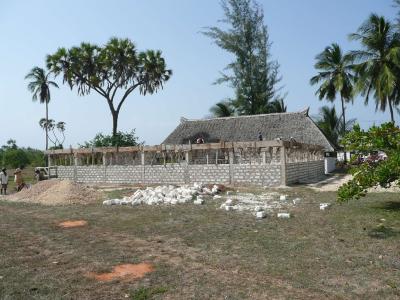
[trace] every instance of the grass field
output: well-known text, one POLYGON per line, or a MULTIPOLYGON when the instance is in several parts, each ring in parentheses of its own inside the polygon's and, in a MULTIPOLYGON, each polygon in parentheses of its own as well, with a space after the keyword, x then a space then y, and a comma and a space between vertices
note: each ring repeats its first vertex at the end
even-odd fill
POLYGON ((51 207, 31 204, 0 202, 0 299, 325 299, 400 299, 400 203, 399 194, 370 194, 365 199, 342 205, 336 205, 327 211, 319 211, 318 202, 334 202, 335 193, 319 193, 297 187, 288 192, 293 196, 300 196, 303 200, 301 205, 292 211, 294 217, 287 220, 272 217, 259 221, 250 215, 216 210, 220 203, 209 203, 203 206, 183 205, 172 207, 104 207, 100 205, 51 207), (118 280, 108 283, 97 282, 85 276, 88 272, 102 272, 111 270, 116 264, 148 262, 155 266, 155 271, 140 280, 129 282, 118 280), (60 221, 82 219, 88 221, 88 227, 61 229, 57 225, 60 221))

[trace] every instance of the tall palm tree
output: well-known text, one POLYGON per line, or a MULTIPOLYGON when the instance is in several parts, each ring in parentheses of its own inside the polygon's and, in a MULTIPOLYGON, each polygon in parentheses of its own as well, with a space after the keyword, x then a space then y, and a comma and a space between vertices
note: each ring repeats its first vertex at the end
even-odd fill
POLYGON ((235 111, 231 103, 231 102, 226 101, 222 101, 215 104, 215 105, 210 108, 210 111, 214 117, 229 117, 234 115, 235 113, 235 111))
POLYGON ((275 100, 270 103, 270 112, 273 113, 282 113, 287 112, 287 107, 285 103, 283 98, 280 98, 275 100))
POLYGON ((376 109, 380 108, 381 111, 385 111, 387 106, 389 107, 391 120, 394 124, 394 118, 393 107, 396 103, 395 97, 397 89, 399 91, 397 74, 399 74, 400 40, 400 33, 395 30, 395 26, 383 16, 379 16, 375 14, 371 14, 367 20, 360 26, 357 32, 350 35, 350 39, 360 41, 363 50, 352 51, 351 55, 357 63, 355 68, 358 76, 357 84, 357 88, 365 98, 365 103, 368 103, 369 97, 372 91, 376 104, 376 109))
MULTIPOLYGON (((35 101, 39 100, 40 103, 45 104, 46 110, 46 117, 45 119, 47 124, 49 123, 48 112, 48 105, 50 101, 51 97, 50 92, 50 87, 52 86, 58 88, 57 84, 49 79, 50 72, 46 74, 43 68, 35 67, 24 77, 31 80, 28 85, 28 90, 33 93, 32 100, 35 101)), ((48 133, 49 129, 46 125, 45 129, 46 135, 46 150, 48 150, 48 133)))
MULTIPOLYGON (((345 104, 353 100, 353 88, 355 77, 353 71, 352 59, 350 55, 344 53, 338 44, 334 43, 324 49, 325 50, 316 56, 316 61, 315 68, 319 71, 318 75, 311 78, 310 83, 311 85, 315 85, 321 83, 320 86, 316 92, 320 100, 326 99, 332 102, 336 99, 337 94, 340 95, 342 114, 342 134, 344 134, 346 127, 345 104)), ((346 162, 346 154, 344 158, 346 162)))
POLYGON ((320 128, 325 135, 331 142, 337 146, 339 146, 340 138, 343 138, 343 133, 351 130, 355 122, 355 119, 349 119, 344 125, 342 121, 343 116, 338 117, 336 110, 334 106, 332 107, 324 106, 319 109, 319 114, 316 118, 316 123, 320 128), (345 127, 343 130, 343 125, 345 127))

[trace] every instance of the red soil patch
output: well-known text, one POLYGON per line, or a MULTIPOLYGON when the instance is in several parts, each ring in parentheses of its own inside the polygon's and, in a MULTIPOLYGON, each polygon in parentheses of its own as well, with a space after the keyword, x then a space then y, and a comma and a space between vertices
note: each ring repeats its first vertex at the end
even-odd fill
POLYGON ((88 273, 88 276, 95 279, 99 281, 107 282, 111 281, 115 279, 121 279, 129 281, 130 280, 135 280, 139 279, 143 277, 148 273, 152 272, 154 269, 152 265, 147 263, 141 263, 139 264, 125 264, 119 265, 114 267, 112 272, 108 273, 100 273, 100 274, 92 272, 88 273))
POLYGON ((87 221, 81 220, 77 220, 75 221, 67 221, 59 223, 58 226, 59 226, 63 228, 69 228, 85 226, 87 225, 87 221))

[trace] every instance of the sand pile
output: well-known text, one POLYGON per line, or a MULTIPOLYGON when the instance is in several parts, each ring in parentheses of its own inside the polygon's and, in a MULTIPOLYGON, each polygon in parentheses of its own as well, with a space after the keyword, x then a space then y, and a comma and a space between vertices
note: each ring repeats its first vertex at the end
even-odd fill
POLYGON ((10 195, 5 199, 12 201, 19 201, 35 203, 40 203, 46 205, 80 204, 86 204, 96 202, 102 200, 105 196, 100 192, 81 184, 75 183, 71 181, 65 180, 51 179, 53 180, 48 180, 42 181, 34 185, 32 185, 30 189, 25 189, 20 192, 10 195))

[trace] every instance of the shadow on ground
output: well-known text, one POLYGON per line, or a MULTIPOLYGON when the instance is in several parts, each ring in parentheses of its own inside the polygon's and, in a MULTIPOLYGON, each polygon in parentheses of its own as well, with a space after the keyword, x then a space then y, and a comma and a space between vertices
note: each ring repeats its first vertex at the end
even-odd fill
POLYGON ((400 236, 400 231, 394 230, 393 228, 384 226, 385 225, 380 225, 375 228, 371 229, 368 233, 368 236, 378 239, 385 239, 387 238, 400 236))
POLYGON ((377 206, 374 208, 382 209, 390 211, 396 211, 400 212, 400 201, 389 201, 381 203, 377 206))

